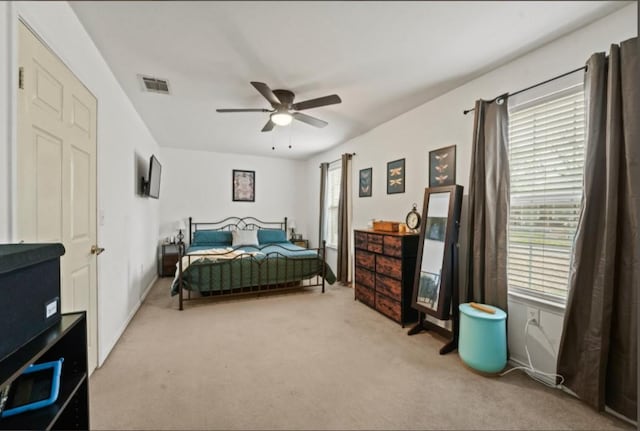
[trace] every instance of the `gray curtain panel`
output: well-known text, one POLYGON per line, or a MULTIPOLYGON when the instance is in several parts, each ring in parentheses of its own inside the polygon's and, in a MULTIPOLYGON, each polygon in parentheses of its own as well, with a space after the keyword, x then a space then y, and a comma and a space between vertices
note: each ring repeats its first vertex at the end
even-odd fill
POLYGON ((461 302, 472 301, 493 305, 507 311, 507 230, 509 211, 510 182, 508 154, 508 119, 507 100, 506 95, 498 98, 501 103, 478 100, 475 105, 474 131, 468 203, 468 250, 466 288, 466 298, 461 302))
POLYGON ((338 238, 337 261, 337 280, 344 284, 349 284, 349 241, 350 237, 349 230, 348 210, 351 191, 350 190, 348 182, 350 167, 351 154, 346 153, 341 156, 341 178, 339 199, 338 212, 338 238))
POLYGON ((328 175, 329 163, 320 163, 320 194, 319 217, 319 236, 318 247, 322 247, 322 244, 326 237, 325 236, 324 228, 325 224, 324 222, 324 218, 326 210, 326 193, 327 181, 328 175))
POLYGON ((607 406, 633 420, 637 419, 637 308, 640 283, 639 219, 640 215, 640 135, 639 126, 640 98, 638 58, 638 37, 624 42, 619 46, 612 44, 608 60, 604 53, 596 53, 588 60, 585 84, 586 110, 586 150, 583 205, 575 241, 575 251, 570 273, 570 287, 558 360, 558 373, 564 376, 566 385, 587 403, 600 410, 607 406))

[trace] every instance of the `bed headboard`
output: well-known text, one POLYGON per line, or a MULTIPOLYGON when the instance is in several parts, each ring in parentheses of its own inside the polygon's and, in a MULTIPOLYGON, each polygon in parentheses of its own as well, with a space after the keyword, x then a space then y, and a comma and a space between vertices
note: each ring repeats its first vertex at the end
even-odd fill
POLYGON ((189 243, 193 243, 194 232, 198 230, 219 230, 224 231, 245 230, 268 229, 278 229, 287 231, 287 217, 285 217, 283 221, 267 222, 258 219, 254 217, 228 217, 222 220, 213 222, 194 222, 190 216, 189 218, 189 243))

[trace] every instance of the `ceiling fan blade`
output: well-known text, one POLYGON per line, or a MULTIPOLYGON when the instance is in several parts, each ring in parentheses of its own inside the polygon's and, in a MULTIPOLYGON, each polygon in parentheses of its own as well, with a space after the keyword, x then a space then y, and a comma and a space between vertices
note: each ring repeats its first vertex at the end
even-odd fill
POLYGON ((223 113, 244 112, 271 112, 270 110, 266 109, 216 109, 216 112, 223 113))
POLYGON ((274 126, 275 128, 275 123, 272 122, 270 118, 267 123, 265 125, 261 131, 263 132, 267 132, 273 130, 274 126))
POLYGON ((342 102, 339 96, 335 94, 326 96, 314 99, 312 99, 292 104, 292 109, 300 111, 317 107, 325 106, 334 104, 338 104, 342 102))
POLYGON ((328 125, 328 123, 324 121, 314 117, 307 115, 303 113, 296 112, 291 115, 295 118, 295 119, 316 127, 321 128, 322 128, 328 125))
POLYGON ((280 105, 281 101, 278 98, 269 87, 267 84, 260 82, 252 82, 251 83, 258 92, 269 101, 270 104, 275 105, 280 105))

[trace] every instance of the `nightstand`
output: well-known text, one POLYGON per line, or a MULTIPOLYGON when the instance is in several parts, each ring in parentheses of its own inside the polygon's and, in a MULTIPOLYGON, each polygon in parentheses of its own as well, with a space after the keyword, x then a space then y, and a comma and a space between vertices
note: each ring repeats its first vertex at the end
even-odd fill
POLYGON ((178 244, 161 244, 159 252, 158 267, 158 273, 160 277, 174 276, 179 255, 178 250, 178 244))
POLYGON ((309 248, 309 240, 307 239, 297 239, 293 240, 292 238, 291 243, 293 243, 295 245, 305 248, 309 248))

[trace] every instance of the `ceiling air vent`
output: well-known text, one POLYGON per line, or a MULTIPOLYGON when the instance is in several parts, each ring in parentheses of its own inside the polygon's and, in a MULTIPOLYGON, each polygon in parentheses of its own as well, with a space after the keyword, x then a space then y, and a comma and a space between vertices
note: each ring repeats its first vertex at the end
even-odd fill
POLYGON ((170 94, 169 85, 168 80, 156 78, 150 76, 138 75, 142 84, 142 87, 144 91, 159 93, 164 94, 170 94))

